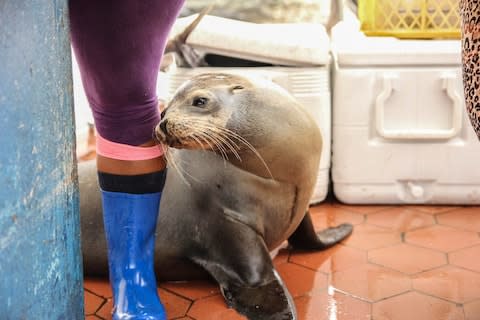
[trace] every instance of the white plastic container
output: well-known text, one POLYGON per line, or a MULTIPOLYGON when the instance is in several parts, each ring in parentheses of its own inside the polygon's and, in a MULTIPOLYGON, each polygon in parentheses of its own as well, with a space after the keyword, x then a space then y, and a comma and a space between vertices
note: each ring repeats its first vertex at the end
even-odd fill
MULTIPOLYGON (((314 66, 327 64, 329 60, 329 38, 323 25, 314 23, 290 23, 260 24, 206 15, 186 39, 186 43, 201 52, 221 55, 285 66, 314 66)), ((181 32, 195 19, 196 15, 178 19, 172 30, 171 37, 181 32)))
POLYGON ((326 197, 328 191, 329 179, 331 146, 331 101, 329 75, 329 64, 323 66, 313 67, 258 67, 226 68, 213 67, 191 69, 179 68, 167 75, 166 80, 162 83, 167 83, 167 87, 166 100, 185 81, 197 74, 208 72, 226 72, 240 74, 248 74, 254 76, 259 76, 270 80, 280 85, 292 94, 300 103, 304 105, 314 118, 318 124, 321 130, 323 138, 323 147, 316 187, 310 203, 317 203, 323 201, 326 197))
POLYGON ((439 41, 399 40, 392 38, 367 38, 357 31, 355 24, 342 23, 335 28, 332 37, 332 44, 335 60, 333 87, 332 158, 332 177, 334 192, 339 201, 354 204, 382 204, 405 203, 428 204, 480 204, 480 144, 469 122, 464 105, 461 67, 460 42, 452 40, 439 41))

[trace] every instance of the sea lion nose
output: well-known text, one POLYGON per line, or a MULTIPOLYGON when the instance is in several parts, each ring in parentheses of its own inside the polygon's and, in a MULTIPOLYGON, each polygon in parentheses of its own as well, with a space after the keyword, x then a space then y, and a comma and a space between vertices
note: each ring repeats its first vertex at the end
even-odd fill
POLYGON ((165 119, 163 120, 159 123, 159 126, 158 126, 161 131, 164 135, 167 135, 167 127, 166 129, 167 124, 167 120, 165 119))
POLYGON ((172 146, 177 142, 178 142, 176 138, 170 135, 167 130, 167 119, 163 119, 157 126, 155 130, 155 133, 158 140, 162 143, 164 143, 170 146, 172 146))
POLYGON ((154 132, 154 137, 157 141, 161 143, 165 143, 166 141, 166 125, 163 120, 155 127, 154 132))

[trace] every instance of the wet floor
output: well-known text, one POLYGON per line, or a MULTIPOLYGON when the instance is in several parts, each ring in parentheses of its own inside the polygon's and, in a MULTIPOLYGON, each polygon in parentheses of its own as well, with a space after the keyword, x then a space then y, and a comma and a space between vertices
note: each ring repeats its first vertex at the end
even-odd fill
MULTIPOLYGON (((275 260, 275 265, 295 300, 299 320, 480 320, 480 207, 422 206, 346 206, 332 200, 310 208, 317 230, 344 222, 355 224, 354 234, 341 244, 323 252, 305 253, 282 250, 275 260)), ((246 319, 227 307, 215 283, 197 281, 181 283, 159 283, 159 293, 166 307, 169 319, 212 320, 229 320, 246 319)), ((86 319, 111 319, 110 312, 112 307, 111 294, 107 279, 85 279, 86 319)))

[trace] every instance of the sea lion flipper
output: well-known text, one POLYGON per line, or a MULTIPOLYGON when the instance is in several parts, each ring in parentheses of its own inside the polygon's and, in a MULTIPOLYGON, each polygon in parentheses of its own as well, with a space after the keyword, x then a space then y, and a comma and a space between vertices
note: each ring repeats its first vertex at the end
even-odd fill
POLYGON ((335 227, 328 228, 316 233, 311 218, 310 213, 307 211, 301 223, 289 238, 289 244, 298 249, 311 250, 321 250, 326 249, 338 243, 349 236, 353 232, 353 227, 351 224, 345 223, 335 227))
POLYGON ((293 299, 286 288, 277 272, 272 269, 276 279, 259 286, 250 287, 242 285, 231 284, 221 290, 226 300, 228 305, 234 308, 240 313, 245 315, 252 320, 260 319, 271 320, 297 320, 296 311, 294 305, 293 299))
POLYGON ((217 281, 228 306, 252 320, 297 320, 295 306, 292 298, 274 267, 267 248, 261 235, 245 224, 229 220, 221 222, 223 230, 221 244, 215 238, 215 250, 204 251, 205 256, 193 260, 205 268, 217 281))

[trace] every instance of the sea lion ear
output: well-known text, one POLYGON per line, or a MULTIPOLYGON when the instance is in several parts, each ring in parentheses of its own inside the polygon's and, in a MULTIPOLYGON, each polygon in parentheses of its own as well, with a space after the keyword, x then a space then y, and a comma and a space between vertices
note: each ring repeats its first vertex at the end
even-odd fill
POLYGON ((239 85, 232 85, 230 88, 230 92, 233 94, 237 93, 245 88, 243 87, 245 86, 239 85))

